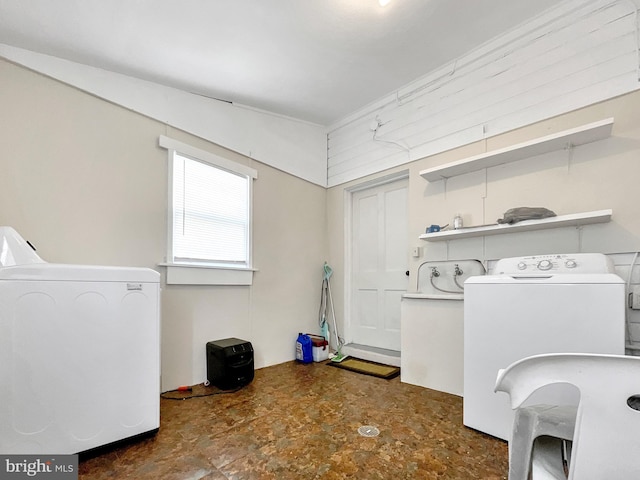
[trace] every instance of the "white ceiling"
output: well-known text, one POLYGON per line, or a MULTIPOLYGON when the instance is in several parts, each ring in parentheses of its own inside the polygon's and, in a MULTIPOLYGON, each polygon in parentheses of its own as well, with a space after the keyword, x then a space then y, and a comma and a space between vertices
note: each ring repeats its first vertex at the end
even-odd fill
POLYGON ((373 0, 0 0, 0 43, 43 53, 197 93, 324 125, 328 125, 430 72, 560 2, 555 0, 393 0, 385 8, 373 0))

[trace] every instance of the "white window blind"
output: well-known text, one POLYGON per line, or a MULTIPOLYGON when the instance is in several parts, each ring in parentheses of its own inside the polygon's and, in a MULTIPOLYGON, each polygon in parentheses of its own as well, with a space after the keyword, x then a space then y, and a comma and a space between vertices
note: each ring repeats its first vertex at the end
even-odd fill
POLYGON ((167 268, 166 284, 217 285, 251 285, 253 273, 251 248, 252 214, 252 186, 258 172, 253 168, 164 136, 159 137, 159 146, 168 149, 168 235, 166 263, 160 264, 167 268))
POLYGON ((249 234, 249 188, 251 180, 248 176, 234 173, 187 157, 175 151, 173 165, 173 262, 178 263, 209 263, 219 265, 247 267, 249 262, 248 254, 249 234))

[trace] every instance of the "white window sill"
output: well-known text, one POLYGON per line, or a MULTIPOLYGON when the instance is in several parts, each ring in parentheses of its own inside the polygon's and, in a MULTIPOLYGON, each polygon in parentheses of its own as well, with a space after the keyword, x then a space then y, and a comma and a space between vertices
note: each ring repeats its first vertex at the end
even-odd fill
POLYGON ((166 267, 166 283, 169 285, 252 285, 253 273, 256 270, 249 268, 240 268, 177 264, 161 263, 160 266, 166 267))

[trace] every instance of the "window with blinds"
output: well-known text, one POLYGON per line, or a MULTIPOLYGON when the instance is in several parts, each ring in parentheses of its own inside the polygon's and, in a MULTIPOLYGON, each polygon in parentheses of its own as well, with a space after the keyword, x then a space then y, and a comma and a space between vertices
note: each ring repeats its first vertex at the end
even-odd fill
POLYGON ((253 272, 251 251, 252 201, 252 183, 257 177, 257 171, 245 165, 164 136, 159 137, 159 146, 168 150, 168 234, 166 263, 160 264, 167 268, 166 284, 201 285, 251 285, 253 272))
POLYGON ((173 169, 173 263, 211 264, 220 266, 241 267, 249 267, 249 231, 250 213, 249 204, 251 180, 248 176, 228 171, 174 152, 173 169))

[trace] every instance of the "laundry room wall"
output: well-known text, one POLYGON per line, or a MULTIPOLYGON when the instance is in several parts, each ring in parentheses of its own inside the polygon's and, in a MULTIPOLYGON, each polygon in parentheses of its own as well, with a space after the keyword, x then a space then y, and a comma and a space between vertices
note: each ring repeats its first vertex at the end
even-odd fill
MULTIPOLYGON (((417 290, 417 268, 425 261, 464 259, 478 259, 486 263, 503 257, 555 253, 598 252, 610 254, 617 264, 617 271, 626 281, 634 252, 640 251, 640 219, 637 206, 640 201, 640 191, 637 180, 640 176, 640 119, 636 113, 640 108, 640 93, 633 92, 490 138, 428 157, 373 175, 332 188, 328 190, 329 250, 335 271, 346 271, 345 219, 349 189, 400 170, 409 169, 409 240, 407 256, 410 267, 410 289, 417 290), (599 224, 435 242, 428 242, 418 238, 430 224, 452 224, 455 214, 462 214, 465 226, 492 224, 510 208, 523 207, 545 207, 561 215, 611 209, 613 214, 610 222, 599 224), (452 177, 430 183, 419 174, 423 170, 494 150, 507 147, 611 117, 615 119, 611 136, 602 140, 452 177), (420 256, 414 259, 410 253, 414 247, 420 247, 420 256)), ((339 318, 349 319, 340 287, 335 289, 339 318)), ((634 267, 631 284, 640 282, 640 268, 634 267)), ((640 329, 633 325, 633 341, 640 340, 640 329)), ((638 321, 633 310, 629 315, 632 324, 638 321)), ((336 279, 344 284, 345 277, 336 279)))
POLYGON ((326 137, 323 126, 223 100, 219 100, 137 78, 0 43, 0 57, 88 93, 199 137, 221 146, 322 186, 326 185, 326 137))
MULTIPOLYGON (((456 150, 423 159, 411 164, 411 181, 412 230, 409 235, 424 249, 424 258, 435 259, 473 257, 485 260, 511 256, 556 252, 595 252, 612 253, 640 250, 640 223, 635 206, 639 198, 636 179, 640 173, 640 165, 637 161, 640 145, 640 123, 634 110, 640 106, 640 94, 635 92, 587 107, 456 150), (545 207, 560 215, 610 209, 614 212, 610 223, 555 229, 436 242, 416 240, 429 224, 451 224, 456 213, 461 213, 465 226, 493 224, 511 207, 545 207), (459 175, 430 183, 419 175, 420 171, 428 168, 521 143, 607 118, 614 118, 612 134, 609 138, 459 175)), ((415 259, 412 265, 417 266, 421 259, 415 259)))
POLYGON ((233 336, 253 342, 257 368, 292 360, 297 332, 316 330, 318 301, 323 262, 326 258, 326 189, 263 164, 19 66, 0 60, 0 105, 0 144, 4 147, 0 163, 0 224, 14 227, 25 238, 32 242, 45 262, 146 267, 162 271, 166 253, 167 185, 167 151, 158 147, 158 136, 165 135, 256 169, 259 177, 254 184, 254 281, 252 286, 179 286, 162 284, 162 389, 203 382, 206 377, 205 342, 233 336))
POLYGON ((542 121, 611 98, 637 90, 640 85, 638 81, 638 6, 628 0, 563 0, 555 3, 552 8, 496 37, 409 84, 403 86, 330 126, 328 134, 328 185, 333 186, 399 165, 542 121))

